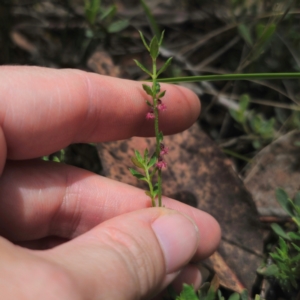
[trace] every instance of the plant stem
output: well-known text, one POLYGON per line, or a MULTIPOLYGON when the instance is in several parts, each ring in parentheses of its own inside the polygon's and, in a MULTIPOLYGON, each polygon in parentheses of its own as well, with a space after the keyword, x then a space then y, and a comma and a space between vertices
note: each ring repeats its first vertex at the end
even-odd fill
MULTIPOLYGON (((159 130, 159 115, 157 105, 158 100, 156 96, 157 75, 156 63, 156 59, 152 59, 153 64, 152 69, 153 67, 152 78, 152 87, 153 95, 153 102, 155 119, 154 123, 156 140, 156 155, 157 159, 159 158, 160 150, 159 130)), ((158 206, 161 207, 162 205, 161 197, 162 193, 162 185, 161 174, 161 170, 158 169, 158 195, 157 193, 158 201, 158 206)))
POLYGON ((240 74, 236 74, 214 75, 192 76, 180 77, 159 79, 158 82, 171 83, 188 82, 211 81, 234 80, 241 80, 264 79, 295 79, 300 78, 300 72, 296 73, 258 73, 240 74))
MULTIPOLYGON (((145 174, 148 181, 147 182, 149 187, 150 195, 153 195, 153 188, 151 180, 151 176, 150 176, 147 168, 145 168, 145 174)), ((152 207, 155 207, 156 206, 155 199, 154 200, 153 196, 151 196, 152 207)))

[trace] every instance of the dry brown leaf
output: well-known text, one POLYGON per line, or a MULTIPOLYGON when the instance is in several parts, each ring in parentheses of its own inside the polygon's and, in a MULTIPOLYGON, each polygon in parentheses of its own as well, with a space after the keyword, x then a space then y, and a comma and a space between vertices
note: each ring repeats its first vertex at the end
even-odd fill
POLYGON ((221 255, 217 252, 216 252, 207 260, 209 260, 209 264, 218 275, 220 285, 230 290, 234 291, 238 293, 242 293, 242 292, 245 288, 241 282, 240 284, 240 282, 236 275, 229 267, 226 263, 221 255))

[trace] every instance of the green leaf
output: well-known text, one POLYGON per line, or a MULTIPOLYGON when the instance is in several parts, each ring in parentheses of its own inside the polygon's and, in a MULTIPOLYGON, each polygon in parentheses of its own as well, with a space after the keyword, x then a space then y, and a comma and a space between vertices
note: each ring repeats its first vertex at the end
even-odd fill
POLYGON ((136 157, 131 157, 131 160, 135 166, 139 168, 143 168, 144 170, 144 166, 143 163, 139 162, 136 157))
POLYGON ((138 150, 133 151, 135 152, 135 155, 137 159, 140 163, 144 164, 144 161, 141 155, 138 150))
POLYGON ((144 162, 147 162, 148 160, 148 156, 149 152, 147 148, 144 150, 144 162))
POLYGON ((172 58, 173 57, 170 57, 161 68, 157 73, 157 77, 158 76, 167 69, 170 64, 171 64, 172 58))
POLYGON ((233 293, 233 295, 232 293, 228 299, 229 300, 240 300, 240 295, 237 293, 233 293))
POLYGON ((161 46, 163 41, 164 37, 165 30, 164 29, 160 35, 159 42, 159 46, 161 46))
POLYGON ((157 158, 155 154, 151 157, 151 158, 147 166, 149 167, 147 168, 151 168, 157 161, 157 158))
POLYGON ((253 46, 253 42, 249 28, 244 24, 240 24, 238 27, 238 29, 239 33, 244 40, 245 40, 248 45, 253 46))
POLYGON ((250 98, 249 95, 245 94, 243 94, 240 98, 240 99, 239 105, 240 111, 244 112, 246 111, 248 107, 250 102, 250 98))
POLYGON ((248 300, 248 292, 246 289, 244 290, 243 291, 240 296, 241 296, 241 300, 248 300))
POLYGON ((292 232, 288 232, 287 235, 293 240, 300 240, 300 234, 298 233, 292 232))
POLYGON ((258 140, 256 140, 252 142, 252 146, 256 149, 260 149, 262 146, 261 142, 258 140))
POLYGON ((298 192, 297 193, 295 197, 294 202, 296 206, 300 207, 300 191, 298 192))
POLYGON ((285 260, 281 255, 274 253, 269 253, 270 257, 275 261, 278 263, 286 261, 285 260))
POLYGON ((283 253, 287 254, 288 250, 287 245, 283 238, 281 237, 279 237, 279 244, 280 248, 283 252, 283 253))
POLYGON ((117 9, 116 5, 111 5, 111 6, 101 12, 100 19, 101 20, 103 20, 107 18, 114 18, 112 17, 116 14, 117 10, 117 9))
POLYGON ((160 38, 160 32, 159 27, 151 11, 144 0, 140 0, 142 6, 147 17, 148 21, 149 21, 152 32, 153 33, 159 38, 160 38))
POLYGON ((140 68, 146 73, 150 76, 152 77, 152 75, 150 71, 144 66, 139 62, 138 61, 134 59, 134 61, 137 65, 139 68, 140 68))
POLYGON ((153 108, 153 105, 147 100, 145 100, 147 105, 148 105, 148 106, 153 108))
POLYGON ((151 87, 145 84, 142 84, 142 86, 144 90, 148 95, 153 96, 153 93, 151 87))
POLYGON ((300 252, 300 247, 295 244, 296 243, 291 243, 294 248, 299 252, 300 252))
POLYGON ((279 236, 288 240, 292 240, 290 238, 282 228, 281 226, 276 223, 272 223, 271 226, 271 227, 275 233, 279 236))
POLYGON ((160 98, 164 97, 164 96, 166 92, 166 90, 163 91, 156 97, 160 98))
POLYGON ((160 84, 157 82, 156 81, 155 88, 155 95, 159 93, 160 91, 160 84))
POLYGON ((147 181, 147 178, 143 175, 141 174, 137 171, 135 169, 129 168, 130 173, 135 177, 141 180, 147 181))
MULTIPOLYGON (((275 277, 279 272, 279 271, 278 267, 274 264, 271 265, 266 267, 266 268, 263 273, 264 276, 271 277, 275 277)), ((244 300, 243 297, 242 300, 244 300)))
POLYGON ((280 188, 279 187, 276 191, 276 198, 278 202, 282 207, 290 216, 294 216, 294 212, 293 211, 292 206, 289 200, 290 200, 287 194, 284 189, 280 188))
POLYGON ((258 295, 255 295, 255 299, 253 300, 262 300, 260 296, 261 295, 256 294, 258 295))
POLYGON ((240 114, 239 112, 233 109, 229 109, 229 112, 232 118, 239 123, 243 123, 241 121, 240 114))
POLYGON ((151 41, 150 44, 150 55, 154 61, 155 59, 156 61, 157 56, 158 58, 159 51, 159 47, 158 40, 156 36, 154 36, 151 41))
POLYGON ((95 25, 96 18, 98 13, 100 9, 101 1, 99 0, 85 0, 85 16, 88 22, 93 25, 94 23, 95 25))
POLYGON ((55 162, 56 162, 60 163, 60 159, 56 156, 54 156, 52 161, 55 162))
POLYGON ((149 46, 145 40, 143 35, 141 31, 139 31, 140 36, 145 47, 149 52, 150 50, 149 46))
POLYGON ((198 298, 196 294, 192 285, 183 284, 183 289, 179 296, 175 299, 178 300, 198 300, 198 298))
POLYGON ((257 27, 257 34, 259 38, 257 42, 254 46, 255 51, 254 52, 252 56, 251 60, 255 60, 261 54, 268 43, 271 39, 275 32, 277 27, 275 23, 273 23, 269 25, 264 27, 264 25, 261 25, 257 27))
POLYGON ((129 26, 129 21, 124 19, 125 20, 120 20, 113 22, 108 26, 107 31, 110 33, 115 33, 119 32, 123 30, 127 27, 129 26))
POLYGON ((225 299, 222 295, 221 291, 219 289, 217 293, 218 297, 218 300, 225 300, 225 299))

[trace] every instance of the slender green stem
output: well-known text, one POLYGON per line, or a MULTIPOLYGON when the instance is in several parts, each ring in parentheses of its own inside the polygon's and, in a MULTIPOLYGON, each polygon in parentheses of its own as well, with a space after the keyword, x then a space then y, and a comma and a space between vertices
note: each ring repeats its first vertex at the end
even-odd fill
POLYGON ((241 80, 264 79, 300 79, 300 72, 296 73, 260 73, 238 74, 234 74, 214 75, 192 76, 169 78, 158 79, 159 82, 170 83, 188 82, 211 81, 234 80, 241 80))
POLYGON ((145 168, 145 173, 147 180, 147 182, 148 184, 151 197, 152 207, 155 207, 156 206, 155 201, 155 197, 151 196, 153 195, 153 184, 152 186, 151 175, 150 177, 149 172, 147 168, 145 168))
MULTIPOLYGON (((156 64, 156 59, 153 59, 153 63, 152 82, 152 86, 153 96, 153 102, 155 119, 154 123, 155 128, 156 144, 156 156, 158 160, 158 158, 160 153, 160 149, 159 130, 159 115, 157 105, 158 100, 156 96, 157 73, 156 64)), ((161 170, 158 170, 158 195, 157 193, 158 199, 158 206, 161 207, 162 205, 161 197, 162 191, 162 189, 161 170)))

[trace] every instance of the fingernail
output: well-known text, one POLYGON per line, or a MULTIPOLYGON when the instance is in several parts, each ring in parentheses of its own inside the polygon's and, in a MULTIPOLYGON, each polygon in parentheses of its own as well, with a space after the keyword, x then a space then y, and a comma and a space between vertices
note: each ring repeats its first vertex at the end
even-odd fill
POLYGON ((196 251, 199 241, 199 232, 197 227, 193 221, 186 216, 179 213, 173 213, 167 214, 161 216, 153 222, 152 227, 156 235, 159 242, 165 258, 166 268, 166 273, 168 274, 174 272, 178 270, 188 263, 193 256, 196 251))

